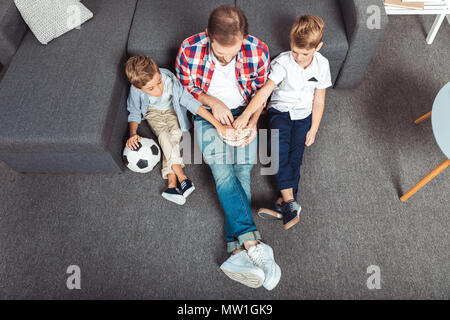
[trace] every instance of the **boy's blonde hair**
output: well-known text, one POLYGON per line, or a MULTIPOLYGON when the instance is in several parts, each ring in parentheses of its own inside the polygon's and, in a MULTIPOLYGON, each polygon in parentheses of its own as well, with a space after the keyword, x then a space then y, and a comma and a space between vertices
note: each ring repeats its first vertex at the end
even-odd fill
POLYGON ((296 19, 291 29, 290 34, 290 41, 295 47, 303 49, 310 49, 315 48, 322 42, 325 24, 323 20, 319 17, 311 15, 299 15, 296 19))
POLYGON ((159 73, 159 69, 157 65, 154 60, 147 56, 134 56, 129 59, 126 63, 125 72, 128 79, 130 83, 134 86, 139 89, 143 88, 149 81, 151 81, 156 74, 159 73))

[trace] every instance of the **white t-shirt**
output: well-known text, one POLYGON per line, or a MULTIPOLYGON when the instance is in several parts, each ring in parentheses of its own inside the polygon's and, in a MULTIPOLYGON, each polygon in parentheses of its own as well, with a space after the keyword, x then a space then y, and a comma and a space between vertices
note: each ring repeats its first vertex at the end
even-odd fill
POLYGON ((296 119, 303 119, 311 115, 315 89, 324 89, 332 86, 329 61, 318 52, 316 52, 310 65, 305 69, 296 63, 290 50, 282 53, 272 61, 269 78, 277 84, 273 92, 269 106, 274 108, 282 112, 292 112, 296 114, 296 119))
POLYGON ((215 64, 213 75, 210 83, 209 88, 207 93, 212 96, 222 101, 228 108, 233 109, 237 108, 240 106, 245 105, 245 101, 241 94, 240 95, 239 86, 235 73, 236 65, 236 58, 225 66, 222 65, 212 53, 213 60, 215 64))

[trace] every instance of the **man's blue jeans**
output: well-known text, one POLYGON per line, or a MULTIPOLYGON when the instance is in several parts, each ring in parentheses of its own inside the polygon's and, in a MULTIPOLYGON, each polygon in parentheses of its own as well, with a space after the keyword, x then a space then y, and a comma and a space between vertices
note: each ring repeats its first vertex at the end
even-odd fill
MULTIPOLYGON (((250 206, 251 193, 250 188, 250 174, 256 158, 257 148, 257 137, 247 147, 233 147, 228 145, 223 142, 214 126, 204 119, 197 115, 195 118, 195 129, 199 145, 205 160, 211 169, 214 178, 219 199, 226 216, 226 224, 225 228, 227 247, 228 252, 238 249, 243 249, 243 242, 262 239, 254 223, 250 206)), ((230 110, 235 118, 242 113, 245 107, 230 110)))

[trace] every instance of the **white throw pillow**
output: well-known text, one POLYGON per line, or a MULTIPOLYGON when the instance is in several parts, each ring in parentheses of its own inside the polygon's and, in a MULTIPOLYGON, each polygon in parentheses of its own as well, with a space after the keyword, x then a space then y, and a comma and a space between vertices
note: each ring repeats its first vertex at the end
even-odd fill
POLYGON ((24 20, 38 40, 43 44, 46 44, 52 40, 73 29, 78 27, 85 22, 93 17, 93 13, 77 0, 14 0, 14 1, 24 20))

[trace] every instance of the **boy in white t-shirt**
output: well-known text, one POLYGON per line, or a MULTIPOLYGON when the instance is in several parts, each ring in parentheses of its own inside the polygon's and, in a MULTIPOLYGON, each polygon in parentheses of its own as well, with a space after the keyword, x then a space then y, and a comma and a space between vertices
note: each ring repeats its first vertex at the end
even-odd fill
POLYGON ((270 129, 278 129, 279 153, 279 167, 276 177, 277 188, 279 193, 274 206, 274 210, 263 208, 258 211, 258 215, 264 218, 283 219, 284 229, 287 230, 298 222, 301 207, 297 202, 297 197, 304 146, 309 146, 313 145, 324 111, 326 89, 332 85, 329 64, 328 60, 318 52, 323 45, 324 22, 321 18, 309 15, 297 16, 290 33, 290 39, 291 51, 284 52, 272 61, 269 79, 257 93, 241 116, 232 123, 235 128, 241 128, 246 126, 251 115, 272 95, 268 112, 270 129))

